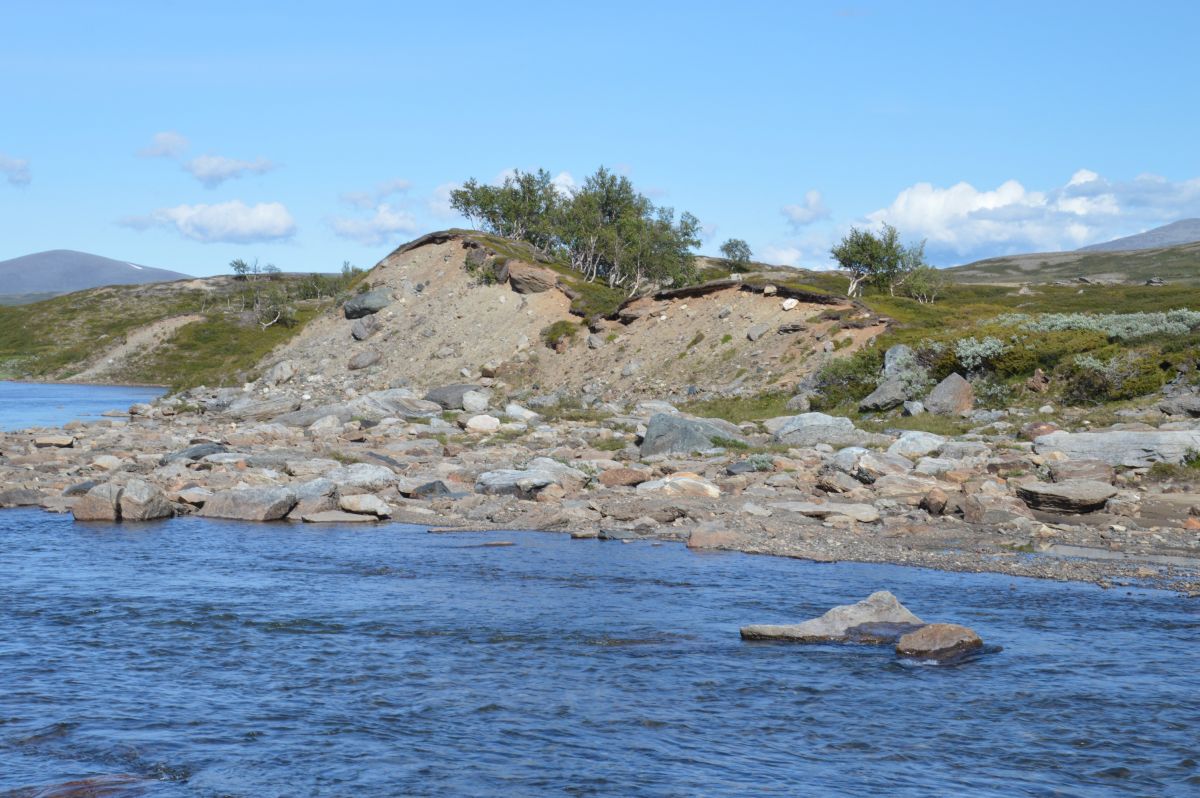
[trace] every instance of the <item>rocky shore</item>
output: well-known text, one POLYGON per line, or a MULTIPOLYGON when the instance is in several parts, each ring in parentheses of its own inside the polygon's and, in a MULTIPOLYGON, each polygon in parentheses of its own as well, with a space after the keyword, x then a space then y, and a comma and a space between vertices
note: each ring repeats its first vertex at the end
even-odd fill
POLYGON ((498 529, 550 530, 617 541, 647 539, 682 541, 695 550, 720 549, 815 560, 879 562, 1110 584, 1149 584, 1196 595, 1200 588, 1200 496, 1179 485, 1147 479, 1151 463, 1177 462, 1200 447, 1200 423, 1164 417, 1157 426, 1134 422, 1106 430, 1067 431, 1041 420, 976 412, 977 429, 953 438, 915 431, 866 432, 847 419, 808 412, 743 424, 689 417, 662 401, 565 407, 561 396, 528 396, 519 404, 491 377, 422 391, 402 387, 338 397, 301 384, 293 365, 283 361, 255 384, 238 389, 196 389, 98 422, 0 434, 0 507, 32 506, 75 515, 79 521, 137 522, 184 514, 258 522, 375 523, 389 518, 439 531, 498 529))

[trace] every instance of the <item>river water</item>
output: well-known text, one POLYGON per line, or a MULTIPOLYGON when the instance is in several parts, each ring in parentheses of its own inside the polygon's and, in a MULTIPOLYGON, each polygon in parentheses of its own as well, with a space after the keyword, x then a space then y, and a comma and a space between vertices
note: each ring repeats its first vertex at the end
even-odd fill
POLYGON ((34 511, 0 511, 0 793, 92 775, 129 774, 146 779, 144 796, 738 796, 753 795, 1194 796, 1200 793, 1200 603, 1171 593, 859 564, 822 564, 737 554, 695 554, 678 545, 584 541, 537 533, 435 534, 403 524, 368 528, 241 524, 186 518, 148 525, 88 525, 34 511), (741 642, 740 624, 802 620, 881 588, 891 589, 922 618, 967 623, 1005 651, 950 669, 899 664, 888 649, 741 642))
POLYGON ((108 410, 126 411, 132 403, 149 402, 165 393, 163 388, 128 386, 106 386, 12 382, 0 381, 0 431, 49 426, 60 426, 74 420, 95 419, 108 410))

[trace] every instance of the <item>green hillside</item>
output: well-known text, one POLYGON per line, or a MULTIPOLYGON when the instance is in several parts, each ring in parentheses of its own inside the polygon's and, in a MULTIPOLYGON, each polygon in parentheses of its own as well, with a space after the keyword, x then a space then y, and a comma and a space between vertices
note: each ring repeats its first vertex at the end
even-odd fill
POLYGON ((1200 285, 1200 241, 1164 248, 1110 252, 1094 251, 1030 254, 992 258, 946 270, 947 275, 958 283, 982 283, 1002 285, 1040 284, 1084 278, 1091 280, 1132 284, 1143 284, 1151 278, 1160 278, 1169 283, 1200 285))

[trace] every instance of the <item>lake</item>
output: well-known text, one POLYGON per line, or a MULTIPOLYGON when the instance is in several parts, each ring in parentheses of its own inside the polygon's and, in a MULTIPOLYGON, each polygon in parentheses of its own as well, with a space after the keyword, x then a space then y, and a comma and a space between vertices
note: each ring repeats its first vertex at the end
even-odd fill
POLYGON ((89 525, 29 509, 0 513, 0 792, 103 773, 143 776, 147 796, 740 796, 753 795, 1194 796, 1200 793, 1200 603, 1171 593, 860 564, 823 564, 729 553, 697 554, 673 544, 579 541, 547 533, 435 534, 399 523, 366 528, 244 524, 185 518, 147 525, 89 525), (964 622, 1004 651, 953 668, 898 663, 889 649, 742 642, 740 624, 800 621, 886 587, 925 620, 964 622))
POLYGON ((134 403, 152 401, 165 393, 165 389, 155 387, 109 386, 15 382, 0 381, 0 430, 16 430, 37 427, 60 426, 74 420, 97 419, 104 411, 113 410, 125 411, 134 403))

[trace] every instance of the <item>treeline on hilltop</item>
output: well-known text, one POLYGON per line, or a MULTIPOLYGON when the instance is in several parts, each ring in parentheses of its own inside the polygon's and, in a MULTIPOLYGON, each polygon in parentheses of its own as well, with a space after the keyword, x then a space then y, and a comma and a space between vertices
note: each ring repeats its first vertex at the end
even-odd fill
POLYGON ((699 246, 700 221, 687 211, 676 217, 674 209, 658 206, 634 188, 629 179, 601 167, 578 188, 561 190, 544 168, 533 172, 516 171, 499 186, 482 184, 473 178, 451 194, 451 204, 477 228, 507 238, 524 241, 581 274, 587 281, 601 281, 632 296, 648 285, 684 285, 695 278, 693 249, 699 246))

